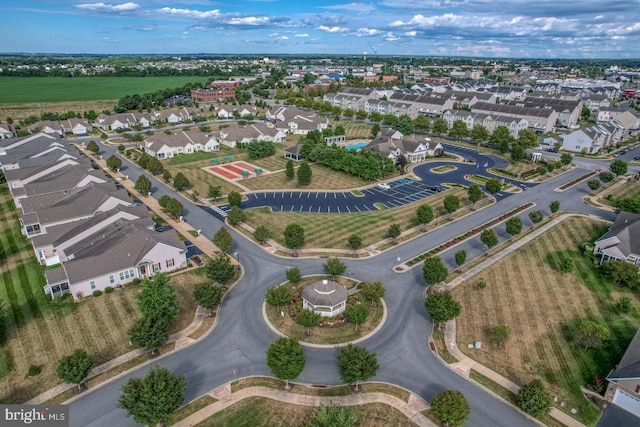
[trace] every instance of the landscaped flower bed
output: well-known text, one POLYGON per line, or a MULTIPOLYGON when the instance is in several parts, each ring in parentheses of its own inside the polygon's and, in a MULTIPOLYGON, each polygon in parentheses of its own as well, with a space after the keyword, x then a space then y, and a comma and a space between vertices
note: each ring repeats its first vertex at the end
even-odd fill
POLYGON ((588 178, 589 178, 597 173, 597 171, 591 171, 571 181, 570 182, 559 187, 559 190, 565 190, 570 187, 577 184, 582 181, 588 178))
POLYGON ((520 212, 529 208, 535 203, 529 202, 518 207, 486 223, 472 229, 463 234, 444 243, 407 261, 407 265, 412 266, 435 254, 456 244, 497 224, 520 212))

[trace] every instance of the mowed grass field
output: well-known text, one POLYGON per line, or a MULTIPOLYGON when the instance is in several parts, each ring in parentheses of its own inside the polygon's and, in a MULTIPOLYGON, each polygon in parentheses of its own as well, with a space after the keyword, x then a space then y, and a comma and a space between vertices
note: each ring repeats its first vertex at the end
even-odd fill
POLYGON ((462 311, 457 320, 458 345, 467 355, 521 385, 539 377, 544 381, 554 396, 558 396, 558 403, 565 402, 564 410, 578 409, 577 417, 586 425, 594 425, 600 413, 581 395, 580 387, 593 384, 595 374, 605 376, 617 364, 640 324, 640 297, 627 289, 614 285, 602 275, 590 259, 580 254, 578 247, 582 242, 591 242, 607 228, 603 223, 585 218, 572 218, 566 220, 453 290, 453 295, 462 304, 462 311), (584 320, 594 320, 611 330, 611 340, 605 348, 585 350, 576 340, 575 327, 584 320), (490 345, 489 328, 499 324, 509 325, 513 331, 503 350, 490 345), (623 296, 632 297, 635 308, 630 314, 620 314, 615 308, 616 301, 623 296), (572 273, 563 273, 555 266, 563 257, 569 257, 575 266, 572 273), (482 341, 482 349, 468 350, 466 343, 482 341), (482 278, 486 280, 488 286, 480 291, 475 284, 482 278))
MULTIPOLYGON (((59 359, 77 348, 83 348, 94 357, 96 364, 101 364, 131 350, 128 344, 127 331, 137 317, 138 310, 133 296, 142 288, 131 286, 78 303, 66 302, 55 304, 44 294, 44 268, 37 263, 29 242, 21 234, 18 220, 19 211, 15 209, 7 190, 5 185, 0 190, 0 274, 0 297, 8 308, 9 314, 8 342, 0 349, 0 403, 22 403, 60 383, 55 373, 59 359), (43 370, 39 375, 31 377, 26 376, 30 364, 38 366, 43 370)), ((197 274, 185 273, 175 276, 173 280, 177 287, 181 308, 179 320, 173 325, 172 333, 184 328, 191 323, 197 305, 191 295, 194 284, 207 280, 198 269, 197 274)))

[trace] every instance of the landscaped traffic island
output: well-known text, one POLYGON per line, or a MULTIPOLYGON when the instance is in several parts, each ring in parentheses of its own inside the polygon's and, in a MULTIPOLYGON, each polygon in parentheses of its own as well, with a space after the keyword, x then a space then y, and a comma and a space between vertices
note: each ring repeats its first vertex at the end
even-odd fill
POLYGON ((384 294, 384 285, 379 282, 366 283, 343 277, 309 276, 301 278, 297 283, 288 281, 272 287, 267 290, 264 310, 267 322, 280 333, 304 343, 332 345, 346 343, 359 339, 373 332, 383 319, 385 305, 381 298, 384 294))

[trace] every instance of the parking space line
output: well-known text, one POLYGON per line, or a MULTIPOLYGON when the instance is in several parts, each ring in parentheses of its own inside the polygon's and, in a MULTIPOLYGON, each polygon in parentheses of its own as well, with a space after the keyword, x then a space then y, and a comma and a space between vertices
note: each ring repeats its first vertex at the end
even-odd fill
POLYGON ((340 213, 340 209, 338 205, 336 208, 337 208, 338 213, 340 213))
POLYGON ((350 212, 351 212, 348 206, 346 206, 347 211, 350 212))
POLYGON ((299 212, 303 212, 302 211, 303 206, 301 204, 301 208, 300 206, 299 212))
POLYGON ((311 207, 310 205, 308 213, 309 212, 310 214, 311 210, 311 207))
POLYGON ((358 206, 357 205, 355 206, 358 211, 361 212, 362 212, 358 206))
POLYGON ((370 211, 372 210, 368 207, 364 205, 363 206, 368 210, 366 211, 370 211))
POLYGON ((316 198, 318 198, 319 192, 316 192, 316 198))
POLYGON ((294 207, 292 204, 290 211, 291 213, 293 211, 294 207))
POLYGON ((327 194, 325 191, 324 195, 325 193, 325 198, 324 196, 325 200, 327 198, 327 194))
POLYGON ((321 208, 321 206, 319 206, 318 209, 318 214, 320 212, 321 208))
POLYGON ((337 199, 337 196, 335 192, 332 194, 334 195, 334 199, 337 199))

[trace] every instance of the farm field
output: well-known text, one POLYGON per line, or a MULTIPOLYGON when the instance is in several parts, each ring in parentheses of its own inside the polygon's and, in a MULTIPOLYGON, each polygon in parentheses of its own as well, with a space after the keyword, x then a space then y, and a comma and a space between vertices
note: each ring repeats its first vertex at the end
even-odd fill
POLYGON ((590 219, 576 217, 564 221, 504 259, 499 261, 453 290, 453 295, 462 304, 462 311, 457 320, 458 345, 468 356, 521 385, 540 377, 558 401, 567 403, 564 410, 577 409, 576 418, 588 425, 594 425, 600 413, 581 394, 580 387, 593 384, 595 375, 605 376, 617 364, 636 331, 640 320, 640 299, 630 290, 613 285, 594 265, 591 259, 582 255, 578 246, 585 242, 591 242, 607 228, 604 224, 590 219), (577 324, 585 320, 594 320, 610 329, 612 339, 605 348, 585 350, 576 340, 574 332, 577 324), (509 325, 513 331, 503 350, 492 345, 488 332, 489 328, 499 324, 509 325), (620 314, 615 308, 616 301, 623 296, 631 297, 636 308, 629 314, 620 314), (572 273, 563 273, 555 266, 565 257, 571 258, 575 267, 572 273), (482 340, 482 348, 469 350, 465 344, 482 340), (484 278, 488 286, 481 291, 475 284, 484 278))
MULTIPOLYGON (((60 383, 55 373, 58 360, 64 355, 72 353, 75 348, 85 348, 94 358, 97 365, 132 350, 128 344, 127 331, 137 316, 137 309, 134 297, 141 287, 129 286, 111 293, 89 298, 79 303, 66 302, 54 303, 43 293, 44 277, 44 268, 38 264, 28 241, 20 233, 17 210, 13 209, 13 203, 5 186, 0 188, 0 221, 4 226, 0 233, 0 294, 9 311, 8 339, 0 351, 0 403, 22 403, 60 383), (30 377, 26 376, 30 364, 42 368, 40 375, 30 377)), ((177 287, 181 308, 179 317, 171 332, 176 332, 190 324, 197 306, 191 295, 194 284, 206 280, 202 269, 174 276, 173 280, 177 287)))

